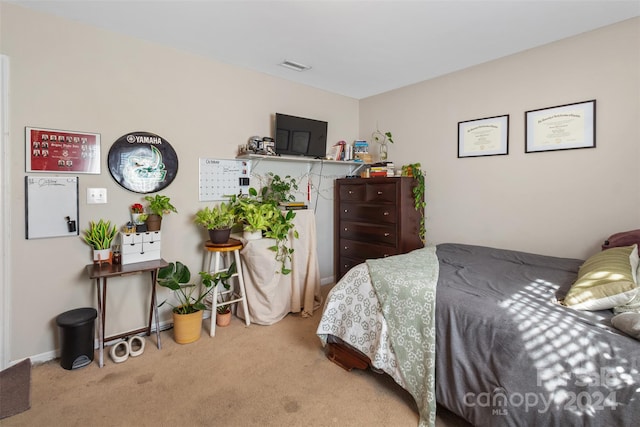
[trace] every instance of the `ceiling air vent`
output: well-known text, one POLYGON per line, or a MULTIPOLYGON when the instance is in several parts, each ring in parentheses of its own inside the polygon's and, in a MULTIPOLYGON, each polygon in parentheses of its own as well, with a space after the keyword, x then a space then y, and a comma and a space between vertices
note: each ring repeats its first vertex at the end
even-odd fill
POLYGON ((283 62, 279 64, 279 65, 299 72, 304 71, 311 69, 311 67, 306 65, 302 64, 292 61, 284 60, 283 62))

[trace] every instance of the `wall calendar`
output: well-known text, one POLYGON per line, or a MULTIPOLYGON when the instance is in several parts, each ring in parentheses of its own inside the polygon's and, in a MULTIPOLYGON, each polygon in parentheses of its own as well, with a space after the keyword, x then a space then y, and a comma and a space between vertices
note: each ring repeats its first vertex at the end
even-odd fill
POLYGON ((207 158, 199 158, 199 201, 210 201, 227 200, 231 195, 248 194, 251 169, 251 160, 230 160, 207 158))

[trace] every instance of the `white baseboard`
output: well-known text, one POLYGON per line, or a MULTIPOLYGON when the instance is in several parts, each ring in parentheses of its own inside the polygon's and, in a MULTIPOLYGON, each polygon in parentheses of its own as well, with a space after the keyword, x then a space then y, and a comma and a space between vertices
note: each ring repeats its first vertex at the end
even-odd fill
MULTIPOLYGON (((45 363, 60 357, 60 348, 55 350, 46 352, 34 355, 10 362, 8 366, 12 366, 28 358, 31 360, 32 365, 35 365, 45 363)), ((160 331, 164 331, 172 328, 173 324, 172 321, 159 322, 161 323, 159 324, 160 331)), ((97 338, 94 342, 94 349, 98 349, 99 345, 97 338)), ((208 318, 207 313, 208 312, 204 312, 203 318, 208 318)), ((155 327, 152 327, 152 334, 155 333, 155 327)), ((138 334, 139 335, 143 335, 145 332, 138 334)))
POLYGON ((320 282, 322 286, 335 283, 335 279, 334 276, 328 276, 330 277, 321 278, 321 282, 320 282))

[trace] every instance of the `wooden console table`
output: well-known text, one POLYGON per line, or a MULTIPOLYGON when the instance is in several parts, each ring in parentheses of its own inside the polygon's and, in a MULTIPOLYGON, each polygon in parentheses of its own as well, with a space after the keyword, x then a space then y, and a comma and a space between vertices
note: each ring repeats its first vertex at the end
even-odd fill
POLYGON ((158 269, 169 264, 163 259, 155 260, 124 265, 96 264, 90 264, 86 266, 87 271, 91 280, 95 280, 97 290, 98 314, 98 318, 99 364, 101 368, 104 364, 104 343, 110 341, 142 332, 146 332, 147 337, 151 335, 152 323, 155 314, 155 321, 157 345, 158 349, 161 349, 161 345, 158 312, 156 297, 156 282, 158 269), (107 293, 107 279, 113 277, 120 277, 142 273, 145 272, 150 272, 151 278, 151 299, 149 313, 149 321, 148 326, 105 338, 106 303, 107 293))

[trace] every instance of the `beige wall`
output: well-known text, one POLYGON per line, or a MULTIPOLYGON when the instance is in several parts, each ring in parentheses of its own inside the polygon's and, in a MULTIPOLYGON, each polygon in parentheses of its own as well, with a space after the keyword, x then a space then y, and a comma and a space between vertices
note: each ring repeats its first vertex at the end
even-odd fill
MULTIPOLYGON (((11 346, 10 361, 36 355, 52 356, 57 345, 54 317, 67 309, 94 305, 95 293, 82 267, 90 261, 90 249, 76 238, 24 240, 24 126, 36 126, 101 132, 103 161, 101 175, 80 175, 80 222, 103 217, 122 223, 128 219, 127 206, 141 197, 118 187, 106 169, 106 155, 113 140, 132 130, 156 132, 172 143, 180 159, 180 171, 174 183, 163 192, 171 197, 181 213, 167 217, 163 233, 171 244, 163 245, 163 256, 168 260, 181 259, 196 271, 203 260, 199 249, 204 235, 191 222, 192 214, 204 204, 198 202, 198 157, 234 158, 236 147, 250 136, 271 134, 270 116, 277 110, 330 121, 329 140, 368 138, 376 126, 392 131, 396 142, 390 149, 390 158, 399 164, 421 161, 427 177, 427 236, 430 243, 451 241, 498 246, 561 256, 584 257, 593 252, 608 234, 637 227, 640 208, 639 150, 640 84, 640 21, 636 19, 361 101, 321 91, 26 10, 0 2, 1 52, 11 59, 10 137, 12 222, 10 248, 11 346), (590 99, 597 99, 597 149, 524 154, 524 111, 590 99), (457 123, 461 121, 510 113, 509 156, 457 159, 457 123), (107 187, 109 199, 108 205, 87 205, 83 195, 87 187, 107 187)), ((141 277, 112 281, 109 292, 111 313, 124 312, 120 322, 110 320, 111 330, 145 323, 140 309, 144 296, 141 277)), ((324 276, 331 272, 332 239, 323 238, 330 227, 331 195, 329 190, 321 195, 319 252, 324 276)), ((332 168, 329 176, 342 173, 332 168)))
POLYGON ((560 256, 583 258, 597 250, 604 239, 612 233, 640 227, 640 150, 640 19, 636 18, 611 26, 367 99, 360 101, 360 128, 362 137, 367 137, 379 124, 380 130, 393 132, 395 142, 390 149, 390 157, 398 164, 421 162, 427 178, 427 238, 430 243, 457 242, 494 246, 560 256), (597 148, 524 154, 524 111, 589 100, 597 99, 597 148), (509 155, 457 159, 457 122, 505 114, 510 114, 509 155))
MULTIPOLYGON (((12 220, 10 290, 12 314, 9 360, 38 355, 52 356, 58 345, 55 317, 66 310, 95 304, 95 291, 83 268, 90 262, 90 248, 75 237, 29 240, 24 239, 24 126, 33 126, 101 133, 103 162, 101 175, 80 175, 80 224, 83 228, 90 219, 107 218, 119 224, 128 221, 128 205, 142 200, 142 196, 120 188, 111 177, 106 167, 107 150, 117 138, 130 131, 149 131, 164 137, 176 150, 180 163, 177 178, 163 193, 170 196, 179 212, 164 219, 162 255, 166 260, 182 260, 196 277, 202 263, 201 246, 205 233, 192 223, 193 214, 206 203, 198 202, 198 161, 199 157, 234 158, 238 146, 254 135, 272 135, 272 114, 281 112, 330 121, 329 140, 356 139, 358 132, 358 100, 345 97, 208 60, 186 53, 99 30, 1 2, 1 52, 10 58, 10 134, 12 220), (86 187, 105 187, 108 191, 108 205, 86 205, 86 187)), ((144 325, 145 317, 141 308, 149 288, 141 277, 110 280, 107 334, 144 325)), ((324 198, 324 220, 331 220, 331 200, 324 198)), ((332 274, 331 257, 323 262, 325 277, 332 274)), ((161 317, 169 317, 165 306, 161 317)), ((167 293, 160 293, 161 302, 167 293)))

